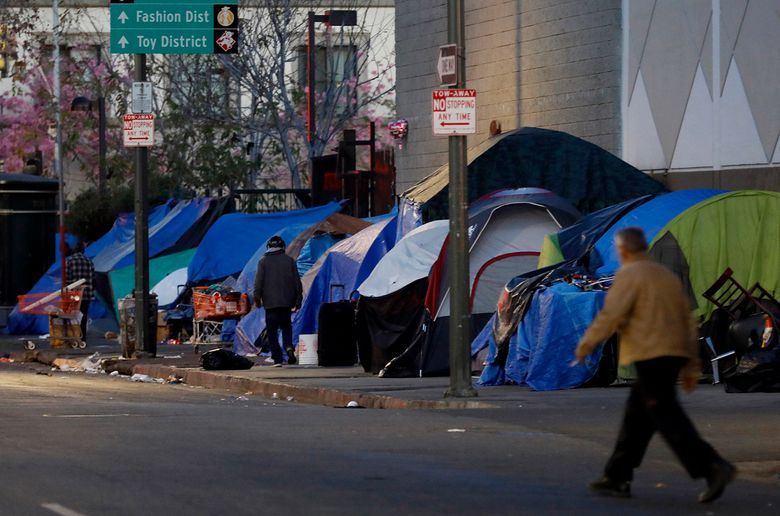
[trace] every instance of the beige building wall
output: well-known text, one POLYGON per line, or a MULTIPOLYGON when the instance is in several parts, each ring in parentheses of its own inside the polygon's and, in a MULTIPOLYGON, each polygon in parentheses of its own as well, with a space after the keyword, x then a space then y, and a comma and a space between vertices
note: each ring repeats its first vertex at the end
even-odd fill
MULTIPOLYGON (((595 143, 613 152, 620 152, 621 0, 598 0, 578 2, 563 0, 466 0, 467 86, 478 91, 477 134, 468 138, 468 145, 472 146, 488 138, 491 120, 500 123, 504 131, 523 126, 536 126, 566 131, 595 143)), ((431 90, 437 87, 435 64, 439 46, 447 43, 446 24, 446 2, 442 0, 417 1, 397 0, 396 5, 397 108, 399 116, 410 122, 409 138, 397 155, 398 191, 403 191, 446 162, 446 137, 433 137, 431 126, 431 90)))

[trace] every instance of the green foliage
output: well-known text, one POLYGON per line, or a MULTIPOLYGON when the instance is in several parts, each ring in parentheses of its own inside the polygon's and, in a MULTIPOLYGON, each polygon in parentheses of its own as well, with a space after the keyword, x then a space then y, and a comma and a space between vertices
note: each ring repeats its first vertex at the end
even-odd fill
MULTIPOLYGON (((89 242, 96 240, 109 231, 117 217, 122 213, 134 211, 134 183, 118 183, 113 185, 103 194, 93 187, 82 192, 73 200, 69 202, 66 224, 68 232, 74 234, 84 241, 89 242)), ((152 174, 149 180, 149 203, 150 207, 160 204, 171 198, 179 198, 190 197, 189 192, 183 191, 179 188, 178 183, 174 177, 152 174)))

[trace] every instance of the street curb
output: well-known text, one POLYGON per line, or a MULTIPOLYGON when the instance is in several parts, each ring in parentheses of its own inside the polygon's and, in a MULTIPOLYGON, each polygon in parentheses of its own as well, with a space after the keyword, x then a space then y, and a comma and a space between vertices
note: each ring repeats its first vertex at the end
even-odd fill
POLYGON ((133 374, 144 374, 151 377, 167 379, 173 376, 180 379, 187 385, 215 389, 219 389, 242 394, 250 392, 255 395, 270 399, 283 399, 292 398, 296 401, 302 403, 335 407, 345 407, 349 402, 354 401, 364 408, 383 409, 455 409, 496 408, 496 405, 470 400, 408 400, 386 396, 319 387, 304 386, 265 380, 260 380, 200 370, 153 364, 138 364, 133 367, 133 374))

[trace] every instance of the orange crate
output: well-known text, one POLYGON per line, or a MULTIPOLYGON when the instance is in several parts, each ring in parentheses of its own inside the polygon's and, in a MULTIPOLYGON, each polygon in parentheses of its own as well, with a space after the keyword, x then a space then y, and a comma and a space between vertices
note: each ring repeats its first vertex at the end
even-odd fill
POLYGON ((19 308, 21 312, 29 314, 47 315, 54 314, 74 314, 79 312, 83 293, 83 289, 80 288, 67 291, 50 293, 35 293, 22 295, 18 296, 19 308))
POLYGON ((246 295, 239 292, 218 293, 208 294, 207 287, 194 287, 192 296, 195 315, 195 319, 217 319, 231 318, 246 314, 248 310, 248 300, 246 295))

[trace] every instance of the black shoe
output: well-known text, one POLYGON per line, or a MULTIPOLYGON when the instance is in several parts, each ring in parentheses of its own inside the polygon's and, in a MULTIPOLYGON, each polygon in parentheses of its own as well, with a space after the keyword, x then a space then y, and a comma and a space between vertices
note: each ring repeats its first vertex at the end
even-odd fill
POLYGON ((606 496, 620 498, 631 498, 630 482, 624 480, 623 482, 614 480, 604 476, 603 478, 589 485, 589 489, 594 492, 601 495, 606 496))
POLYGON ((287 348, 286 351, 288 358, 287 364, 291 365, 295 365, 297 361, 296 362, 295 352, 293 348, 287 348))
POLYGON ((707 489, 699 495, 699 503, 710 503, 716 500, 723 494, 726 486, 736 478, 737 470, 735 466, 725 461, 720 461, 714 465, 711 473, 707 478, 707 489))

